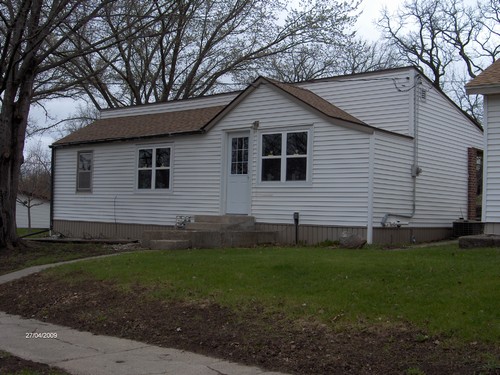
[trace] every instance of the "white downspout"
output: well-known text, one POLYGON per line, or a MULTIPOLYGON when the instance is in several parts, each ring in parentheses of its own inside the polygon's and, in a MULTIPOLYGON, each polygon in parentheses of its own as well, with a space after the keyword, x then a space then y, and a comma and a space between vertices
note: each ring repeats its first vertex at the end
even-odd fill
POLYGON ((370 137, 369 146, 369 166, 368 183, 368 202, 367 225, 367 244, 373 244, 373 214, 374 192, 374 169, 376 133, 375 131, 370 137))
POLYGON ((421 169, 418 165, 418 122, 419 96, 422 85, 422 80, 420 74, 416 74, 414 78, 414 90, 413 94, 414 98, 413 109, 413 134, 414 132, 413 141, 413 164, 411 169, 412 185, 412 209, 411 213, 406 215, 402 214, 391 213, 389 212, 385 214, 381 221, 381 225, 385 228, 387 220, 390 216, 411 219, 413 218, 416 212, 416 200, 417 178, 420 173, 421 173, 421 169))

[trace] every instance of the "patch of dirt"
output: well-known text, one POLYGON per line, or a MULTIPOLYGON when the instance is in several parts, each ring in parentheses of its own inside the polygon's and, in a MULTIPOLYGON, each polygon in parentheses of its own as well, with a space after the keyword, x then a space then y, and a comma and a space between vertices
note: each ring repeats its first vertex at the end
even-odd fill
POLYGON ((0 374, 11 375, 24 374, 27 372, 39 375, 70 375, 70 374, 62 370, 48 365, 30 361, 19 358, 3 352, 0 352, 0 374))
POLYGON ((0 286, 0 309, 9 313, 51 322, 95 333, 128 338, 156 345, 187 350, 261 367, 272 370, 298 374, 405 374, 418 373, 443 375, 450 374, 499 374, 500 369, 486 363, 483 355, 487 353, 499 359, 500 351, 498 347, 477 343, 460 348, 445 345, 438 337, 429 338, 422 332, 408 326, 378 327, 361 331, 356 329, 337 329, 312 321, 293 321, 280 314, 272 314, 257 306, 249 310, 236 311, 210 302, 189 303, 181 301, 163 301, 146 297, 155 289, 137 286, 128 291, 121 290, 110 283, 87 281, 68 283, 43 274, 33 276, 0 286))

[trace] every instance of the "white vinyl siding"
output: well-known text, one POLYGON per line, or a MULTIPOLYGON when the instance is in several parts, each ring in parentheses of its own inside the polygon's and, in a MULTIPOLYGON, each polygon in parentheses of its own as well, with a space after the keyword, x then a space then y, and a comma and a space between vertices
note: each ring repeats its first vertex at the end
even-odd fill
POLYGON ((131 116, 178 111, 200 108, 200 107, 221 106, 226 105, 236 97, 238 93, 230 93, 228 94, 215 95, 210 97, 187 99, 189 100, 177 100, 161 103, 149 104, 131 107, 113 109, 102 111, 100 119, 119 117, 131 116))
POLYGON ((316 81, 300 84, 300 87, 306 88, 359 119, 372 126, 406 135, 412 135, 410 106, 413 77, 417 72, 412 68, 390 72, 356 75, 316 81))
POLYGON ((418 104, 418 164, 422 169, 422 173, 417 178, 417 210, 412 224, 416 226, 452 226, 453 221, 467 216, 468 182, 468 157, 467 150, 471 147, 483 149, 483 133, 441 94, 428 83, 424 81, 424 87, 427 91, 425 102, 420 100, 418 104))
MULTIPOLYGON (((221 145, 220 134, 215 132, 202 136, 176 137, 172 165, 172 183, 171 190, 161 190, 151 191, 146 194, 136 190, 137 150, 141 145, 133 142, 96 145, 94 149, 94 173, 93 194, 84 196, 72 193, 68 189, 71 180, 75 178, 75 170, 67 167, 68 161, 75 157, 79 149, 75 147, 56 149, 55 168, 55 194, 54 219, 66 220, 169 225, 174 225, 176 215, 208 214, 219 214, 220 197, 221 145)), ((143 147, 149 147, 146 142, 143 147)))
MULTIPOLYGON (((411 169, 413 162, 413 140, 400 137, 380 132, 376 132, 375 136, 374 157, 374 165, 373 182, 374 186, 373 209, 374 214, 373 219, 373 223, 374 227, 380 227, 382 219, 387 213, 402 215, 410 215, 413 208, 413 183, 411 175, 411 169)), ((399 220, 407 223, 411 220, 394 216, 388 217, 388 223, 393 220, 399 220)))
POLYGON ((485 202, 483 221, 490 223, 500 223, 500 95, 487 95, 485 98, 485 106, 487 121, 487 156, 485 172, 487 175, 486 182, 484 186, 484 190, 486 194, 484 202, 485 202))

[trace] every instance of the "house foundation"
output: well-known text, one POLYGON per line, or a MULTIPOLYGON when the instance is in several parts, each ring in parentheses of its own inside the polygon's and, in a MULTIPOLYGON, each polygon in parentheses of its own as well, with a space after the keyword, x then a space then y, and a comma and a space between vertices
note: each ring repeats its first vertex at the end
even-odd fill
MULTIPOLYGON (((116 223, 106 223, 60 220, 53 220, 53 230, 67 237, 73 238, 102 239, 115 238, 137 240, 143 238, 146 231, 165 231, 174 230, 173 226, 116 223)), ((452 238, 453 231, 451 227, 433 228, 417 228, 413 227, 399 228, 373 228, 373 243, 393 245, 432 242, 452 238)), ((300 224, 298 228, 298 234, 297 238, 299 244, 313 245, 327 241, 338 241, 344 231, 367 238, 367 227, 328 226, 300 224)), ((263 232, 277 232, 276 242, 280 244, 295 244, 296 239, 295 226, 290 224, 255 223, 255 230, 263 232)))

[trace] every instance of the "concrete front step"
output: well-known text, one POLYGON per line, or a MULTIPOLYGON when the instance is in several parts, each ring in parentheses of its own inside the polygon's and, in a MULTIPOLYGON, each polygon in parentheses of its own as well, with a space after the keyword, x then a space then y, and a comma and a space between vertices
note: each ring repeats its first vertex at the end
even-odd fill
POLYGON ((145 231, 142 246, 149 248, 164 248, 168 243, 163 241, 180 241, 189 242, 191 248, 210 248, 233 247, 251 247, 264 244, 272 244, 276 243, 277 237, 277 232, 263 231, 206 231, 184 230, 166 230, 164 231, 145 231))
POLYGON ((255 228, 255 218, 251 216, 239 215, 224 215, 220 216, 208 215, 195 215, 193 222, 186 223, 186 229, 190 230, 205 231, 242 231, 247 230, 252 232, 255 228))
POLYGON ((156 250, 172 250, 187 249, 191 247, 191 241, 187 240, 150 240, 149 244, 149 248, 156 250))
POLYGON ((232 224, 249 223, 253 225, 255 224, 255 219, 253 216, 241 215, 194 215, 194 222, 201 223, 209 223, 228 224, 232 224))
POLYGON ((197 221, 193 222, 186 223, 186 230, 209 231, 235 231, 250 230, 254 230, 255 224, 250 222, 232 223, 222 223, 204 222, 200 222, 197 221))

